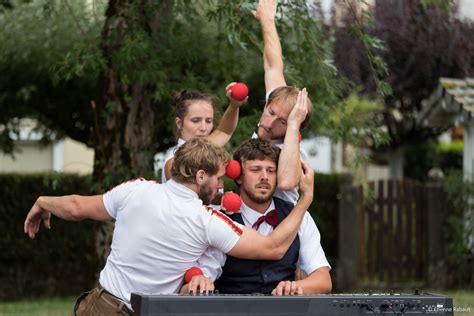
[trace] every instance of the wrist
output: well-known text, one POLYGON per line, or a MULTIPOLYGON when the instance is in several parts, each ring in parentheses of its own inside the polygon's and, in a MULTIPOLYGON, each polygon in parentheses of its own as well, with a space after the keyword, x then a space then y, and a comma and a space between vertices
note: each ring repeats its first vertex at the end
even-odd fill
POLYGON ((240 107, 241 103, 235 102, 232 101, 232 99, 229 103, 229 108, 231 108, 235 110, 238 110, 240 107))
POLYGON ((275 22, 276 20, 274 16, 269 16, 267 17, 263 16, 265 17, 261 17, 261 19, 259 20, 262 27, 271 26, 275 26, 276 23, 275 22))
POLYGON ((300 131, 301 123, 297 122, 295 122, 289 121, 287 127, 287 131, 293 132, 297 135, 299 132, 300 131))
POLYGON ((301 192, 301 199, 302 203, 308 204, 312 204, 311 203, 313 199, 313 192, 301 192))

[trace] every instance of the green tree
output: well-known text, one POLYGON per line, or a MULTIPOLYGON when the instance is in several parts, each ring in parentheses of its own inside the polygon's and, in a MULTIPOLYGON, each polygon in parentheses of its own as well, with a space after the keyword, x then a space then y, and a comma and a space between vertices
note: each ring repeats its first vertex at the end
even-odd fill
MULTIPOLYGON (((388 146, 392 149, 408 144, 419 144, 440 134, 441 130, 427 127, 418 123, 417 114, 422 107, 422 100, 428 97, 438 85, 440 76, 463 78, 473 74, 474 67, 472 35, 474 31, 474 25, 455 16, 456 8, 451 1, 437 0, 409 0, 405 1, 375 1, 375 5, 359 13, 349 10, 341 17, 340 21, 334 21, 336 40, 335 60, 340 73, 363 88, 362 95, 375 96, 378 87, 376 77, 383 78, 391 87, 392 93, 383 96, 384 109, 374 114, 374 120, 386 129, 391 140, 388 146), (358 24, 362 24, 366 36, 353 36, 358 24), (371 59, 367 57, 366 44, 375 49, 376 56, 371 59), (373 63, 380 65, 382 60, 386 61, 386 66, 378 67, 379 71, 374 77, 373 63)), ((356 1, 345 0, 345 5, 350 8, 356 1)), ((387 147, 379 149, 386 151, 387 147)))
MULTIPOLYGON (((187 0, 139 1, 116 0, 85 2, 38 0, 25 2, 12 0, 0 14, 0 41, 4 47, 0 54, 0 103, 2 110, 0 117, 2 151, 13 152, 11 132, 18 131, 19 118, 32 117, 37 119, 46 136, 60 137, 67 135, 95 149, 94 178, 104 189, 121 179, 151 173, 153 153, 165 149, 174 143, 172 110, 169 105, 171 92, 186 88, 201 90, 217 94, 221 99, 221 107, 226 106, 224 86, 230 81, 244 81, 251 87, 250 102, 242 109, 240 123, 231 147, 250 136, 262 109, 264 97, 261 30, 250 12, 255 1, 232 0, 196 2, 187 0)), ((338 78, 333 62, 333 39, 324 26, 317 6, 309 5, 304 0, 293 0, 280 3, 278 25, 283 45, 288 82, 292 85, 308 88, 315 106, 315 117, 309 133, 322 133, 355 141, 367 139, 375 130, 365 115, 354 115, 354 110, 360 102, 353 97, 348 98, 352 87, 348 81, 338 78)))

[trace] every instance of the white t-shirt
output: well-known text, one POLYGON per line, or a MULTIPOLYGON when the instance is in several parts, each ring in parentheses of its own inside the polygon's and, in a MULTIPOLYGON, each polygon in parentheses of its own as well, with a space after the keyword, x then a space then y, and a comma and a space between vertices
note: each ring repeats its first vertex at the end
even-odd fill
POLYGON ((182 285, 184 273, 190 268, 197 265, 197 261, 208 247, 212 246, 225 253, 231 250, 237 243, 242 233, 242 225, 233 222, 227 217, 219 212, 203 206, 202 202, 194 191, 172 180, 168 181, 164 184, 139 179, 121 184, 105 194, 103 200, 107 211, 116 220, 110 254, 104 267, 100 274, 100 284, 107 290, 122 300, 130 307, 130 292, 155 293, 177 293, 182 285))
MULTIPOLYGON (((298 232, 300 242, 299 257, 297 267, 302 270, 308 275, 317 269, 323 267, 327 267, 331 268, 327 260, 323 249, 320 242, 321 238, 320 233, 313 219, 307 211, 304 216, 298 232)), ((200 267, 203 271, 205 275, 215 280, 222 274, 222 269, 220 266, 224 266, 226 257, 224 253, 218 251, 210 248, 206 252, 198 261, 200 267), (220 268, 216 269, 217 266, 220 268)), ((240 210, 245 226, 250 227, 257 221, 259 217, 266 214, 276 208, 273 199, 271 204, 264 214, 255 211, 243 203, 240 210)), ((273 227, 264 221, 257 231, 262 235, 270 235, 273 231, 273 227)))
POLYGON ((163 165, 162 171, 162 175, 161 182, 164 183, 169 179, 166 178, 165 171, 165 167, 167 162, 174 157, 174 155, 178 148, 182 146, 186 141, 180 138, 179 137, 177 144, 166 151, 167 155, 165 158, 165 162, 163 165))
MULTIPOLYGON (((176 146, 174 146, 167 151, 167 155, 165 160, 165 164, 163 165, 161 182, 164 183, 170 179, 166 179, 165 171, 165 167, 167 162, 174 157, 175 152, 183 145, 187 142, 186 141, 180 138, 179 138, 176 146)), ((212 204, 212 207, 217 210, 220 210, 221 206, 219 205, 212 204)), ((224 188, 220 189, 219 188, 219 193, 224 194, 224 188)))

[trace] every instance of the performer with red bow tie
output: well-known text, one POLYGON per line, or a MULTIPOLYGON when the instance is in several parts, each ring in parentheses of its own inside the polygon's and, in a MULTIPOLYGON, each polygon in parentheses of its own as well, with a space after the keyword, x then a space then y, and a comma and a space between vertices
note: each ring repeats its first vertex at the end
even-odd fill
MULTIPOLYGON (((220 293, 235 294, 260 293, 278 295, 289 295, 327 293, 331 291, 332 285, 331 278, 329 273, 330 267, 320 243, 320 234, 315 223, 310 214, 306 212, 296 237, 289 249, 281 260, 274 261, 266 260, 244 260, 228 255, 226 259, 222 252, 214 251, 209 251, 197 261, 205 275, 215 280, 215 287, 220 293), (308 275, 304 279, 295 281, 295 272, 298 267, 308 275)), ((294 206, 291 202, 285 201, 273 195, 277 185, 277 168, 280 149, 271 142, 257 139, 250 139, 241 145, 234 154, 234 159, 241 163, 242 167, 241 176, 235 180, 240 187, 242 203, 240 211, 230 216, 234 221, 256 230, 263 235, 269 235, 288 215, 294 206)), ((308 168, 304 162, 304 167, 308 168)))

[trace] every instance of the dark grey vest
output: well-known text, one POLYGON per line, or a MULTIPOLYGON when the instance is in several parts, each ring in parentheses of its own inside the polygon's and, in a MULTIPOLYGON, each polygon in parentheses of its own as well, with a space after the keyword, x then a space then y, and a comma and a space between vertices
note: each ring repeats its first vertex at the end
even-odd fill
MULTIPOLYGON (((215 286, 221 293, 230 294, 246 294, 257 293, 270 294, 280 281, 287 280, 295 280, 296 265, 299 257, 300 242, 298 234, 290 247, 282 259, 277 261, 269 260, 249 260, 236 258, 228 255, 224 266, 222 276, 215 282, 215 286)), ((279 224, 288 216, 294 205, 279 198, 273 197, 278 216, 279 224)), ((229 217, 235 221, 244 224, 240 213, 236 213, 229 217)))

